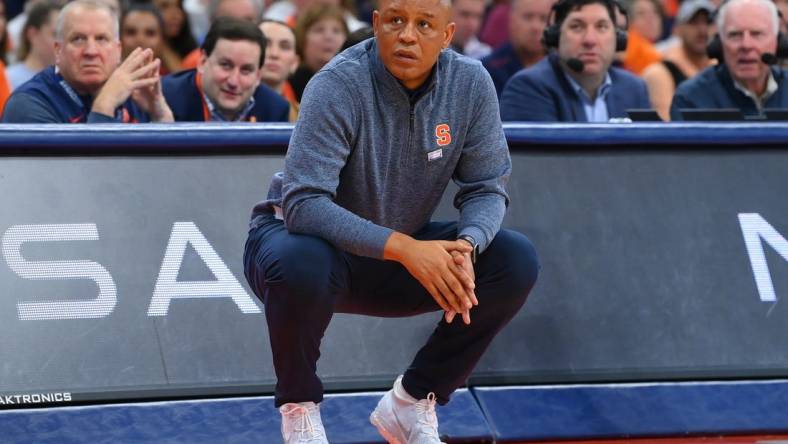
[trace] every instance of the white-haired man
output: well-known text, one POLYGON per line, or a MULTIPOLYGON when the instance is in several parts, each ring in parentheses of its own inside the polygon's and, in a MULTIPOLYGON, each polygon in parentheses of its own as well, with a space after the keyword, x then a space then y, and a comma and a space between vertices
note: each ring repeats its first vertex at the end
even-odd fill
POLYGON ((721 44, 721 64, 706 69, 697 76, 679 86, 673 99, 670 112, 672 120, 682 120, 681 109, 710 108, 714 109, 737 108, 745 115, 760 115, 765 108, 788 108, 788 95, 786 91, 786 78, 782 68, 772 65, 776 60, 775 55, 777 51, 779 23, 777 9, 771 0, 732 0, 722 5, 718 13, 717 23, 721 44))
POLYGON ((44 70, 14 92, 6 105, 3 122, 18 123, 144 122, 151 121, 173 121, 173 116, 162 94, 159 75, 160 59, 155 59, 150 49, 136 49, 121 64, 121 45, 118 32, 118 17, 106 4, 90 0, 77 0, 64 7, 56 21, 55 65, 44 70))

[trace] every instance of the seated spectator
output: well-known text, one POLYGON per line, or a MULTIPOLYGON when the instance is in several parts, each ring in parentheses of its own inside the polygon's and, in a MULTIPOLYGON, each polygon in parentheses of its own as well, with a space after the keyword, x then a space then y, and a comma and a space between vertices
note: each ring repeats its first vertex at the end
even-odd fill
MULTIPOLYGON (((60 9, 66 4, 68 0, 25 0, 22 11, 5 24, 8 33, 7 40, 2 43, 2 52, 8 51, 8 55, 14 56, 18 53, 20 44, 23 39, 23 29, 27 21, 29 12, 37 5, 43 3, 53 3, 60 9)), ((97 0, 107 4, 117 14, 119 10, 119 5, 118 0, 97 0)), ((14 62, 20 61, 19 59, 15 59, 14 62)))
POLYGON ((764 108, 788 108, 788 96, 785 72, 778 66, 771 66, 763 61, 775 64, 778 47, 778 35, 779 25, 777 9, 771 0, 731 0, 720 7, 717 17, 718 36, 712 41, 710 53, 721 62, 717 65, 707 68, 695 77, 681 84, 676 91, 670 109, 671 120, 683 120, 680 110, 695 108, 737 108, 746 116, 760 115, 764 108))
POLYGON ((509 24, 511 7, 510 0, 495 0, 488 7, 486 16, 481 30, 479 34, 480 41, 490 46, 493 50, 497 49, 505 44, 509 41, 509 24))
POLYGON ((662 11, 659 0, 634 0, 632 4, 632 10, 628 17, 628 44, 622 59, 622 67, 638 75, 648 66, 661 60, 662 55, 656 48, 654 44, 662 32, 662 11))
POLYGON ((652 43, 659 41, 663 32, 663 17, 662 6, 659 0, 634 0, 631 4, 631 12, 628 13, 629 27, 630 32, 634 29, 638 31, 645 39, 652 43))
POLYGON ((554 0, 511 0, 511 13, 509 17, 509 42, 498 48, 482 60, 483 65, 491 75, 499 97, 507 81, 517 72, 523 68, 533 65, 540 61, 545 56, 545 49, 541 41, 543 31, 548 21, 554 0))
POLYGON ((644 82, 630 73, 611 66, 616 50, 622 50, 626 44, 626 34, 614 26, 615 8, 612 0, 562 0, 554 6, 554 23, 543 32, 546 46, 558 49, 533 67, 522 70, 509 81, 501 97, 501 114, 504 121, 606 122, 611 118, 627 117, 626 110, 636 108, 649 108, 648 93, 644 82))
POLYGON ((784 35, 788 34, 788 0, 773 0, 779 12, 779 24, 780 32, 784 34, 784 35))
POLYGON ((454 32, 451 45, 455 51, 473 58, 480 59, 488 55, 491 51, 490 46, 480 42, 477 36, 481 28, 485 10, 485 0, 453 0, 451 11, 452 15, 451 19, 455 24, 455 32, 454 32))
POLYGON ((10 96, 11 92, 10 87, 10 83, 7 78, 6 73, 5 64, 0 60, 0 115, 2 115, 4 111, 5 106, 10 96))
POLYGON ((27 81, 43 69, 54 63, 54 44, 55 22, 60 8, 53 3, 45 2, 38 2, 29 11, 27 21, 24 26, 21 35, 22 39, 17 52, 17 58, 19 62, 8 67, 7 74, 12 89, 16 88, 27 81))
POLYGON ((210 0, 209 7, 209 15, 213 21, 220 17, 231 17, 247 21, 259 25, 263 17, 263 12, 264 6, 262 0, 210 0))
POLYGON ((6 58, 5 60, 7 46, 9 41, 5 12, 5 4, 0 1, 0 113, 2 113, 5 105, 10 95, 11 87, 6 75, 6 58))
POLYGON ((64 7, 57 20, 55 39, 55 67, 46 68, 13 92, 3 117, 4 122, 17 123, 137 122, 158 121, 172 121, 172 114, 162 94, 159 75, 160 60, 153 57, 152 51, 138 48, 122 63, 118 27, 118 18, 106 4, 88 0, 77 0, 64 7))
MULTIPOLYGON (((209 16, 212 24, 217 19, 221 17, 230 17, 248 21, 256 25, 260 24, 262 18, 263 6, 262 0, 211 0, 209 7, 209 16)), ((181 64, 181 69, 189 69, 196 68, 200 62, 202 53, 201 48, 194 48, 183 60, 181 64)))
POLYGON ((261 79, 263 83, 278 93, 290 103, 290 121, 296 121, 299 105, 292 87, 287 80, 295 71, 299 63, 299 58, 296 52, 295 35, 293 30, 283 22, 265 20, 261 23, 260 28, 266 39, 265 61, 261 69, 261 79))
POLYGON ((374 29, 371 27, 365 27, 350 33, 341 47, 340 52, 364 41, 374 37, 374 29))
MULTIPOLYGON (((125 59, 135 48, 151 49, 156 57, 161 58, 164 41, 164 24, 162 16, 153 5, 146 3, 132 3, 124 12, 120 22, 120 30, 123 58, 125 59)), ((180 70, 178 65, 172 66, 166 63, 172 63, 172 59, 162 58, 162 64, 159 74, 164 75, 180 70)))
POLYGON ((687 79, 693 77, 699 72, 714 63, 707 55, 706 50, 711 30, 710 21, 715 7, 707 0, 685 0, 682 4, 676 17, 675 33, 679 39, 679 43, 666 49, 662 61, 651 65, 643 72, 642 77, 648 86, 651 103, 663 120, 670 120, 670 104, 677 86, 687 79))
POLYGON ((279 0, 269 6, 264 15, 264 19, 276 20, 285 22, 293 29, 297 28, 297 23, 302 13, 315 6, 322 4, 332 5, 341 8, 343 12, 342 14, 347 28, 349 32, 354 32, 365 27, 369 27, 369 23, 362 21, 357 18, 357 9, 353 0, 279 0))
POLYGON ((197 48, 197 44, 192 34, 187 14, 183 8, 183 4, 182 0, 153 0, 154 6, 159 10, 164 22, 164 41, 161 50, 162 59, 166 67, 181 66, 185 57, 197 48))
POLYGON ((173 111, 176 121, 219 121, 223 122, 240 121, 260 122, 273 121, 288 121, 289 107, 287 101, 265 85, 260 84, 261 69, 265 59, 266 42, 262 32, 256 25, 246 21, 222 16, 213 23, 202 46, 202 56, 198 68, 167 76, 162 81, 164 94, 173 111))
POLYGON ((299 18, 295 31, 297 52, 300 58, 300 64, 296 71, 290 78, 290 83, 295 91, 296 97, 299 102, 306 86, 311 77, 316 73, 338 53, 348 35, 348 29, 343 18, 343 10, 336 6, 325 4, 320 4, 306 10, 299 18))

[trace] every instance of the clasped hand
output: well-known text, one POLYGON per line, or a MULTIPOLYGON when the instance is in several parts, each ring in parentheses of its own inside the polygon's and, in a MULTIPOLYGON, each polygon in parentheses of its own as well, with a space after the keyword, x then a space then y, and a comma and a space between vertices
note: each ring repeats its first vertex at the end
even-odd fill
POLYGON ((453 241, 419 241, 400 233, 394 233, 386 244, 384 258, 399 261, 413 277, 417 279, 444 311, 446 321, 450 323, 458 313, 466 324, 470 324, 470 309, 479 303, 475 293, 475 277, 470 255, 472 248, 467 242, 461 240, 453 241))
POLYGON ((152 121, 174 121, 172 113, 163 96, 161 89, 160 74, 159 75, 161 61, 154 57, 151 49, 143 49, 138 47, 114 70, 103 86, 100 92, 94 101, 93 111, 112 116, 116 108, 120 106, 131 96, 136 103, 145 111, 150 114, 152 121))

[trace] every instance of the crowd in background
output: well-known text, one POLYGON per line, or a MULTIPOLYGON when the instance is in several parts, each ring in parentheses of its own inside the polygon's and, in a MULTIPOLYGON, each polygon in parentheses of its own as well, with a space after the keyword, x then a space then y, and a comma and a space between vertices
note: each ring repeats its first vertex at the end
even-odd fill
MULTIPOLYGON (((452 0, 452 19, 456 25, 451 49, 480 60, 490 74, 501 101, 503 120, 605 121, 626 115, 626 109, 654 109, 662 120, 681 119, 671 108, 678 86, 716 64, 722 56, 710 58, 706 49, 716 32, 715 13, 720 0, 574 0, 574 9, 555 8, 555 0, 452 0), (545 28, 573 17, 578 8, 591 13, 594 1, 614 14, 617 37, 625 36, 625 45, 615 44, 615 52, 593 77, 594 66, 571 55, 571 31, 556 29, 555 42, 546 41, 545 28), (579 98, 575 104, 565 98, 574 90, 579 98)), ((201 67, 205 38, 216 19, 228 17, 253 23, 265 35, 264 62, 259 68, 260 88, 269 88, 289 104, 288 120, 296 120, 300 98, 310 78, 341 50, 372 35, 370 28, 375 0, 221 0, 155 0, 147 1, 99 0, 117 14, 123 60, 137 48, 149 49, 159 61, 158 72, 161 77, 201 67)), ((0 112, 11 94, 38 73, 55 63, 56 22, 64 0, 30 0, 0 3, 0 112), (5 5, 13 5, 18 13, 7 22, 5 5)), ((752 93, 755 113, 761 112, 782 82, 781 74, 767 96, 760 92, 752 93)), ((788 0, 775 0, 776 10, 788 12, 788 0)), ((587 32, 575 43, 581 52, 591 32, 587 32)), ((743 85, 734 69, 732 82, 737 89, 743 85)), ((782 32, 787 27, 780 14, 778 25, 782 32)), ((779 65, 770 62, 775 73, 781 73, 779 65)))

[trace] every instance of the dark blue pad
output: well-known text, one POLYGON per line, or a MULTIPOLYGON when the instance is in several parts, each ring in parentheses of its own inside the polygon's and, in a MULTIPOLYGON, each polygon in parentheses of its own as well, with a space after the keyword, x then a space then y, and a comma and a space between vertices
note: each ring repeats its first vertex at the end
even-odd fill
MULTIPOLYGON (((274 407, 272 397, 257 397, 207 400, 125 404, 0 411, 0 427, 3 444, 27 444, 33 442, 39 444, 101 443, 214 444, 219 443, 256 444, 281 442, 279 413, 274 407)), ((368 416, 383 393, 328 395, 320 407, 331 444, 383 443, 375 428, 369 423, 368 416)), ((441 434, 447 436, 451 442, 492 442, 492 437, 481 411, 468 390, 460 390, 454 394, 450 403, 437 409, 441 434)))
POLYGON ((606 437, 648 436, 720 435, 772 433, 788 431, 788 380, 772 381, 591 385, 479 388, 473 390, 488 420, 497 442, 528 440, 587 439, 606 437))

